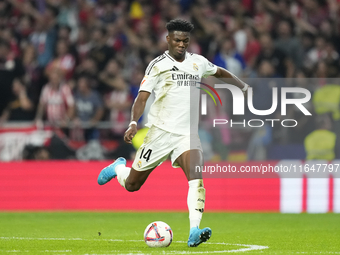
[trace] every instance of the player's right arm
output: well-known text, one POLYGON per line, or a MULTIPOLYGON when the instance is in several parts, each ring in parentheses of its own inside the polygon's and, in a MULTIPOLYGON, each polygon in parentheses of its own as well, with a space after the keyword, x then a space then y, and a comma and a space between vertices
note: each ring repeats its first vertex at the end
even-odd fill
POLYGON ((226 82, 236 86, 242 90, 244 95, 246 95, 246 92, 249 87, 249 85, 244 82, 235 75, 223 68, 215 65, 210 62, 205 58, 203 56, 203 61, 205 64, 205 69, 206 69, 204 74, 203 77, 213 76, 217 78, 221 78, 228 79, 228 82, 226 82))
POLYGON ((152 61, 151 61, 146 69, 144 78, 141 82, 139 92, 136 98, 132 107, 131 116, 131 121, 129 127, 125 133, 124 138, 125 142, 132 144, 132 139, 137 132, 137 127, 136 123, 142 115, 144 111, 147 100, 155 87, 159 80, 159 68, 157 68, 157 63, 162 59, 162 55, 152 61))
MULTIPOLYGON (((150 96, 150 92, 144 91, 140 91, 137 96, 132 107, 131 116, 131 122, 133 122, 133 121, 137 123, 139 119, 142 115, 144 111, 147 100, 150 96)), ((131 144, 132 143, 132 139, 135 135, 137 132, 137 125, 135 124, 130 124, 129 127, 125 133, 124 137, 124 141, 131 144)))
POLYGON ((228 83, 229 83, 236 86, 241 89, 244 95, 245 95, 246 91, 249 87, 249 85, 244 82, 235 75, 230 72, 227 70, 221 67, 217 67, 217 70, 215 74, 213 74, 214 77, 219 78, 224 78, 228 79, 228 83))

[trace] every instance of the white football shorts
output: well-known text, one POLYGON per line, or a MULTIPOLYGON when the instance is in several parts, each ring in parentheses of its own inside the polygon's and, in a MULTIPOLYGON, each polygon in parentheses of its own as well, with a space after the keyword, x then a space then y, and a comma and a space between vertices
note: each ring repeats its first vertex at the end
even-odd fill
POLYGON ((160 165, 170 156, 172 166, 176 168, 180 166, 175 163, 176 159, 182 154, 186 151, 197 149, 203 151, 198 134, 194 135, 183 135, 171 133, 152 125, 145 137, 143 143, 137 151, 135 159, 132 166, 136 171, 144 171, 152 169, 160 165))

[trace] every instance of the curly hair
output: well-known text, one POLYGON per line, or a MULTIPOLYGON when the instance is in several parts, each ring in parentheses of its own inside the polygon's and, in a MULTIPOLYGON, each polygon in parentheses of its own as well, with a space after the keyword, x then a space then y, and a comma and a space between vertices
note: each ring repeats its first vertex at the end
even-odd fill
POLYGON ((189 33, 194 29, 194 25, 188 21, 186 20, 179 19, 175 19, 173 20, 172 20, 166 24, 166 27, 169 33, 175 31, 189 32, 189 33))

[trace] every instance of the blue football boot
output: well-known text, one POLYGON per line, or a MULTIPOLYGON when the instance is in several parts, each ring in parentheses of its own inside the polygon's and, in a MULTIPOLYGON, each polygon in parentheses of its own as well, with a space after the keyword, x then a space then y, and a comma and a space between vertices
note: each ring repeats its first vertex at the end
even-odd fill
POLYGON ((102 170, 99 175, 97 181, 99 185, 103 185, 110 181, 111 179, 116 177, 117 175, 115 171, 116 166, 121 165, 121 164, 126 165, 126 159, 122 157, 120 157, 117 159, 111 164, 103 169, 102 170))
POLYGON ((190 231, 190 235, 187 243, 188 245, 188 247, 196 247, 203 242, 206 242, 211 236, 212 232, 210 228, 199 229, 198 227, 194 228, 191 228, 190 231))

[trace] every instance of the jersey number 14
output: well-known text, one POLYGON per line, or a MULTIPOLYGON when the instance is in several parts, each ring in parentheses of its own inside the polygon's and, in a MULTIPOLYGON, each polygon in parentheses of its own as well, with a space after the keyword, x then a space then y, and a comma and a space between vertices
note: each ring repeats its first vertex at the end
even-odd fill
POLYGON ((149 149, 144 153, 145 148, 144 147, 141 153, 140 158, 141 160, 142 156, 146 161, 147 162, 149 161, 152 151, 153 150, 149 149))

